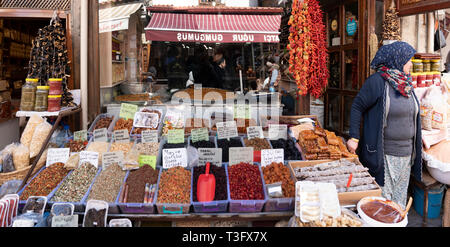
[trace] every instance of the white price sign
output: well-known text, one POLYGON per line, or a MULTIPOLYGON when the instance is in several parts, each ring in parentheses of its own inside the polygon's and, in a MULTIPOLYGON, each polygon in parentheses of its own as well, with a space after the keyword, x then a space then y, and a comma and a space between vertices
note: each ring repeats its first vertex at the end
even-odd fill
POLYGON ((158 131, 156 130, 145 130, 147 131, 142 131, 142 143, 158 143, 158 131))
POLYGON ((127 129, 122 129, 124 130, 120 130, 114 131, 114 138, 115 142, 129 142, 130 140, 129 133, 127 129))
POLYGON ((220 122, 216 123, 217 129, 217 133, 218 139, 227 139, 235 137, 238 137, 238 134, 236 121, 230 121, 228 122, 220 122))
POLYGON ((199 165, 206 165, 207 162, 211 162, 209 163, 219 166, 223 165, 222 164, 222 149, 220 148, 200 148, 198 149, 199 159, 199 165))
POLYGON ((264 138, 264 136, 263 131, 261 126, 250 126, 252 127, 247 127, 247 133, 248 139, 259 138, 264 138))
POLYGON ((238 147, 234 148, 229 148, 229 165, 233 165, 241 163, 253 163, 254 151, 253 147, 238 147))
POLYGON ((80 154, 79 166, 83 164, 84 163, 89 163, 93 165, 97 168, 98 168, 99 158, 99 153, 97 152, 81 151, 80 154))
POLYGON ((106 128, 101 128, 103 129, 98 129, 94 130, 93 134, 94 136, 94 141, 97 142, 106 142, 108 141, 107 130, 106 128))
POLYGON ((122 167, 124 158, 124 153, 121 151, 118 152, 113 152, 103 153, 102 158, 102 169, 104 170, 109 166, 116 163, 117 164, 122 167))
POLYGON ((56 163, 63 163, 65 164, 69 158, 70 154, 70 148, 49 148, 47 152, 46 168, 47 167, 56 163))
POLYGON ((78 227, 78 219, 79 215, 72 215, 64 216, 60 215, 56 215, 52 217, 51 227, 78 227))
POLYGON ((269 124, 268 136, 270 140, 287 139, 287 129, 288 129, 287 125, 269 124))
POLYGON ((183 167, 187 167, 187 149, 185 148, 181 148, 179 149, 163 149, 163 168, 166 169, 179 166, 183 167))
POLYGON ((263 149, 265 150, 261 150, 261 166, 264 166, 262 167, 269 165, 274 162, 279 163, 284 163, 284 149, 263 149))

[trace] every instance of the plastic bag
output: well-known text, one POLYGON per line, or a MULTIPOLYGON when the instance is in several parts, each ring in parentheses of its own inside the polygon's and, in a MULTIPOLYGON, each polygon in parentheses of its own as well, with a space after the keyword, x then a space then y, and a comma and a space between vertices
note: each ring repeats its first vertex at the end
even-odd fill
POLYGON ((10 144, 3 150, 1 154, 2 164, 3 168, 2 166, 3 173, 7 173, 15 171, 16 169, 14 165, 13 155, 14 151, 17 147, 17 145, 15 144, 10 144))
POLYGON ((433 108, 432 117, 432 127, 438 129, 446 129, 447 127, 447 95, 446 91, 445 94, 441 88, 442 87, 433 87, 432 86, 431 91, 427 97, 427 99, 429 99, 431 104, 433 108))
POLYGON ((44 167, 42 166, 46 165, 46 163, 48 150, 47 148, 41 156, 36 166, 36 167, 40 168, 38 167, 44 167))
POLYGON ((30 158, 32 158, 38 155, 46 139, 52 128, 52 125, 45 121, 37 126, 36 127, 32 140, 30 144, 30 158))
POLYGON ((191 146, 190 145, 187 149, 188 159, 188 167, 191 168, 197 166, 199 161, 199 155, 197 149, 191 146))
POLYGON ((432 130, 432 121, 433 107, 431 103, 428 99, 428 97, 427 97, 422 100, 420 108, 421 122, 422 128, 426 130, 432 130))
POLYGON ((44 119, 38 115, 32 115, 29 120, 22 134, 20 141, 22 144, 28 147, 29 147, 35 130, 38 125, 44 122, 44 119))
POLYGON ((0 188, 0 198, 2 198, 6 195, 11 194, 15 194, 19 188, 22 182, 21 180, 12 180, 5 182, 0 188))
POLYGON ((26 146, 22 144, 18 144, 14 151, 13 152, 13 159, 14 165, 17 170, 20 170, 29 166, 30 164, 30 155, 29 148, 26 146))
POLYGON ((77 168, 79 163, 79 159, 80 159, 79 153, 75 153, 75 154, 70 156, 66 163, 65 162, 64 168, 68 170, 73 170, 77 168))

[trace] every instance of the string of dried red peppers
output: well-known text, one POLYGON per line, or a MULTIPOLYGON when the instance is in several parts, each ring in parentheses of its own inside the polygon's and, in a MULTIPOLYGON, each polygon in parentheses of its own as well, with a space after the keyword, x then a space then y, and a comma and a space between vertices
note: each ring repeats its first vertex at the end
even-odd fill
POLYGON ((293 75, 297 84, 298 90, 298 94, 304 96, 309 93, 317 98, 321 96, 328 83, 329 72, 327 66, 328 60, 328 56, 326 44, 326 37, 325 26, 323 22, 323 15, 317 0, 293 0, 291 17, 289 21, 290 29, 289 43, 287 47, 290 53, 289 65, 289 70, 293 75))

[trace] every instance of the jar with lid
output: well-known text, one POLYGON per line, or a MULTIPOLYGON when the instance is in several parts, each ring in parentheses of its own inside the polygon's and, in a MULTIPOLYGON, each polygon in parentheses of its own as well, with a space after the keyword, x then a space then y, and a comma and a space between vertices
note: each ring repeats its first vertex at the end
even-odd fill
POLYGON ((418 73, 411 73, 412 83, 413 87, 416 88, 417 86, 418 77, 418 73))
POLYGON ((431 72, 431 61, 429 60, 422 60, 423 66, 423 72, 431 72))
POLYGON ((423 60, 418 59, 414 59, 412 60, 413 66, 413 71, 417 73, 419 72, 423 72, 424 67, 422 61, 423 60))
POLYGON ((60 78, 50 78, 48 81, 48 83, 50 87, 49 91, 49 95, 62 95, 62 79, 60 78))
POLYGON ((433 85, 438 86, 440 86, 441 82, 441 73, 439 72, 432 72, 433 74, 433 85))
POLYGON ((425 87, 426 83, 426 74, 424 73, 418 73, 417 80, 417 87, 425 87))
POLYGON ((440 72, 440 59, 434 59, 436 60, 431 60, 431 71, 434 72, 440 72))
POLYGON ((56 112, 61 110, 61 95, 48 95, 48 111, 51 112, 56 112))
POLYGON ((48 102, 49 86, 37 86, 36 96, 34 110, 39 112, 46 111, 48 107, 48 102))
POLYGON ((20 110, 23 111, 34 111, 34 107, 36 94, 36 90, 38 79, 32 79, 28 78, 27 77, 26 82, 22 88, 21 97, 20 110))
POLYGON ((425 73, 426 75, 426 82, 425 84, 427 84, 424 86, 428 87, 432 85, 433 85, 433 73, 431 72, 427 72, 425 73))

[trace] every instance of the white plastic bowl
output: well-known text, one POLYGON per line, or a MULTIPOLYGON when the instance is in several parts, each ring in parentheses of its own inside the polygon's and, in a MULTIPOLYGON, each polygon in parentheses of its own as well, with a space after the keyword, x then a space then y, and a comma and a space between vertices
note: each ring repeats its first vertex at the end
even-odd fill
POLYGON ((385 223, 377 221, 373 219, 364 213, 365 212, 361 209, 361 205, 371 200, 377 200, 386 201, 386 199, 382 197, 365 197, 358 202, 357 206, 357 210, 359 215, 364 222, 370 227, 406 227, 408 223, 407 214, 405 217, 401 222, 395 223, 385 223))

